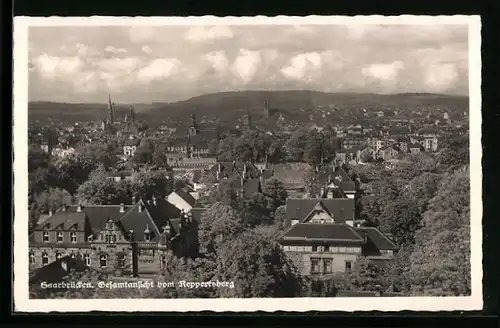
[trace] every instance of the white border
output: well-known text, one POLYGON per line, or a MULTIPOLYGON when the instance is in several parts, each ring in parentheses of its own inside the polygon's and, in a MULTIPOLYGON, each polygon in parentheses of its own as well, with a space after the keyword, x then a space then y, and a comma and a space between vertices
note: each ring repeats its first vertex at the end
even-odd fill
POLYGON ((14 293, 15 311, 28 312, 47 312, 122 311, 132 312, 141 311, 149 312, 156 311, 182 312, 195 311, 264 311, 268 312, 281 311, 398 311, 403 310, 426 311, 482 310, 482 171, 481 160, 482 156, 481 139, 481 55, 480 51, 481 35, 481 22, 479 16, 419 16, 403 15, 394 17, 376 16, 324 16, 290 17, 285 16, 269 17, 260 16, 252 17, 217 17, 213 16, 191 17, 78 17, 71 18, 57 17, 15 17, 14 22, 14 188, 15 205, 14 211, 17 215, 14 224, 14 293), (84 300, 34 300, 28 298, 28 242, 26 233, 28 226, 27 132, 28 62, 28 26, 86 26, 91 25, 116 26, 205 25, 263 25, 270 25, 371 24, 417 24, 422 25, 445 24, 469 24, 469 74, 470 122, 471 226, 471 261, 472 265, 471 280, 472 295, 468 297, 461 297, 331 298, 261 299, 194 299, 148 300, 144 299, 84 300))

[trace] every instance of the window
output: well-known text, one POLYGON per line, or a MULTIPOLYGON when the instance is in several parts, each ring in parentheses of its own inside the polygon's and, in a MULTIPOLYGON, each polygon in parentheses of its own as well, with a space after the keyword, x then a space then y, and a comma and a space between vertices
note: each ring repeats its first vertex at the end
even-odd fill
POLYGON ((332 271, 332 259, 323 259, 323 272, 326 273, 331 273, 332 271))
POLYGON ((118 257, 118 265, 120 268, 124 268, 126 265, 126 258, 125 254, 120 254, 118 257))
POLYGON ((312 251, 315 252, 319 251, 318 250, 318 246, 317 245, 313 245, 312 247, 312 251))
POLYGON ((347 272, 351 272, 352 270, 352 261, 346 261, 345 264, 345 271, 347 272))
POLYGON ((111 230, 113 230, 113 222, 112 220, 108 220, 106 224, 106 229, 111 230))
POLYGON ((324 248, 324 252, 330 252, 330 246, 329 245, 325 245, 324 248))
POLYGON ((100 267, 105 268, 107 267, 107 255, 105 254, 101 254, 99 258, 100 263, 100 267))
POLYGON ((60 260, 62 258, 62 254, 60 252, 56 252, 56 260, 60 260))
POLYGON ((35 264, 36 262, 35 254, 31 252, 29 255, 29 258, 30 264, 35 264))
POLYGON ((319 259, 311 259, 311 273, 315 273, 319 272, 319 259))
POLYGON ((151 233, 149 232, 145 232, 144 235, 145 241, 148 242, 151 240, 151 233))
POLYGON ((114 235, 106 235, 105 237, 106 243, 116 243, 116 236, 114 235))
POLYGON ((48 254, 44 252, 43 254, 42 252, 42 265, 44 265, 48 264, 49 260, 48 254))
POLYGON ((43 242, 48 243, 50 240, 49 236, 49 232, 48 231, 44 231, 43 234, 43 242))
POLYGON ((76 258, 76 254, 75 253, 71 253, 71 258, 74 259, 76 258))
POLYGON ((90 268, 91 264, 91 259, 90 254, 84 254, 84 259, 86 266, 89 266, 90 268))
POLYGON ((87 238, 88 243, 89 242, 92 242, 93 240, 93 235, 89 235, 87 238))
POLYGON ((76 232, 72 232, 71 231, 70 236, 71 243, 76 243, 77 241, 77 234, 76 232))
POLYGON ((62 231, 58 231, 57 234, 57 241, 58 243, 62 243, 63 241, 63 233, 62 231))

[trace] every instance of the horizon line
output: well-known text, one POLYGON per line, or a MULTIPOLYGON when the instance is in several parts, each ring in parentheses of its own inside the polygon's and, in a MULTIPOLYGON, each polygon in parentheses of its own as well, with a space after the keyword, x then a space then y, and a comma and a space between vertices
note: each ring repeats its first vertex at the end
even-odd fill
MULTIPOLYGON (((152 104, 157 103, 166 104, 170 104, 188 101, 192 99, 204 96, 225 93, 259 92, 267 92, 271 93, 276 92, 310 92, 328 94, 360 95, 388 96, 407 95, 431 95, 453 97, 463 97, 468 98, 469 94, 465 95, 459 94, 435 93, 431 92, 406 92, 386 93, 364 92, 332 92, 315 90, 303 89, 274 90, 258 90, 252 89, 250 90, 244 90, 224 91, 201 94, 180 100, 172 101, 154 101, 148 102, 134 101, 112 102, 116 104, 152 104)), ((108 101, 100 102, 75 102, 67 101, 45 100, 28 100, 28 104, 37 102, 69 104, 107 104, 108 101)))

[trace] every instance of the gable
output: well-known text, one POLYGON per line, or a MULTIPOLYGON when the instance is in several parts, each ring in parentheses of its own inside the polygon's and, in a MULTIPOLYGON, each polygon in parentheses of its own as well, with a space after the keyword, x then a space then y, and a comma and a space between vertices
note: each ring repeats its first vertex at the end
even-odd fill
POLYGON ((330 222, 334 222, 334 218, 332 216, 324 207, 321 203, 322 202, 318 202, 308 215, 307 215, 301 223, 313 223, 330 222))

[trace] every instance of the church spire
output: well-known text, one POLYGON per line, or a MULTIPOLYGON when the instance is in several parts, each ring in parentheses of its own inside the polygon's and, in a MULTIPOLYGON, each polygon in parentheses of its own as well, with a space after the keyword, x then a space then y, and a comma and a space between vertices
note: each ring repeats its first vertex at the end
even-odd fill
POLYGON ((108 94, 108 120, 110 124, 113 124, 114 122, 114 104, 112 103, 110 94, 108 94))

